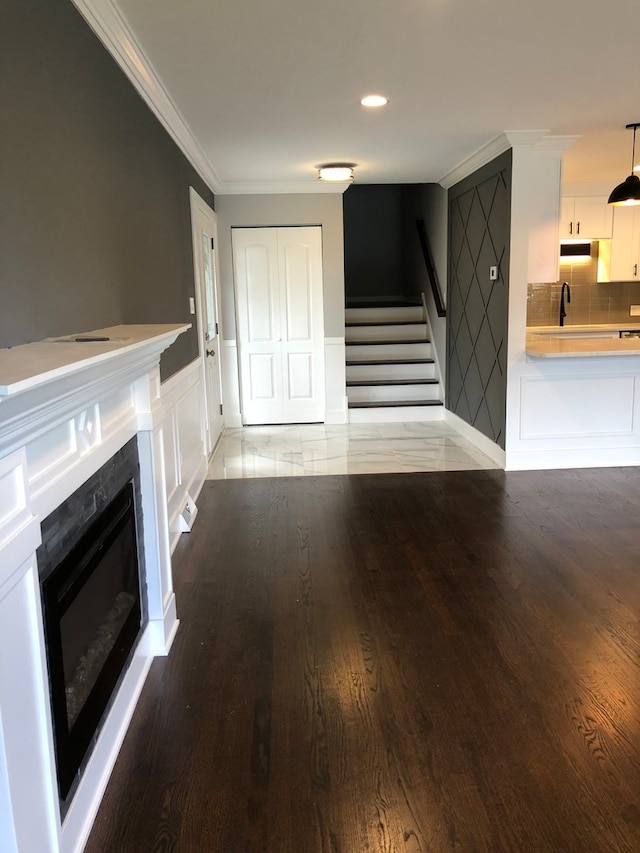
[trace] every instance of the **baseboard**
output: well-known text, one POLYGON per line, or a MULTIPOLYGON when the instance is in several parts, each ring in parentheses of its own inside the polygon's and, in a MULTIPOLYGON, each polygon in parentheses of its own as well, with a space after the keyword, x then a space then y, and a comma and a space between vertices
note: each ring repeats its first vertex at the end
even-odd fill
POLYGON ((504 469, 510 471, 527 470, 552 470, 577 468, 621 467, 640 466, 640 447, 621 447, 619 448, 567 448, 547 450, 534 450, 508 451, 506 455, 507 461, 504 469))
POLYGON ((465 438, 473 444, 479 450, 487 456, 496 464, 505 470, 506 458, 505 451, 481 432, 453 413, 449 410, 445 410, 445 418, 446 423, 455 429, 465 438))

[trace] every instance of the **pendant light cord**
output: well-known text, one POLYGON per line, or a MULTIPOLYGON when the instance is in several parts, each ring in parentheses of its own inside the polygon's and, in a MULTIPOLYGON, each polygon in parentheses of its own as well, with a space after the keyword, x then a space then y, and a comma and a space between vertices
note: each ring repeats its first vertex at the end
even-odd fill
POLYGON ((632 162, 631 175, 635 174, 634 173, 635 155, 636 132, 638 125, 634 123, 633 130, 632 156, 632 162))

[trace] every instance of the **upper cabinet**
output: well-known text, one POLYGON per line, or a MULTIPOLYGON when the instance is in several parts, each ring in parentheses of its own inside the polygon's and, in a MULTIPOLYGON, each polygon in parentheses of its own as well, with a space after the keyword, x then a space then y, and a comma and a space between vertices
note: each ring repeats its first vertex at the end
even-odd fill
POLYGON ((640 206, 634 206, 628 207, 620 206, 615 208, 613 226, 613 238, 611 242, 609 280, 614 281, 640 281, 639 269, 640 261, 640 206))
POLYGON ((603 196, 568 196, 562 198, 559 234, 560 240, 573 239, 591 240, 612 238, 612 208, 607 203, 607 198, 603 196))

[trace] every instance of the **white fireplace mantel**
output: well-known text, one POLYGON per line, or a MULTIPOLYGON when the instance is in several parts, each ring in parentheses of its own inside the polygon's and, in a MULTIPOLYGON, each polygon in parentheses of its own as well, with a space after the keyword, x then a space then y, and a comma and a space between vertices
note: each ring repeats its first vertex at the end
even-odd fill
POLYGON ((189 325, 117 326, 0 350, 0 849, 5 853, 78 853, 82 850, 153 656, 167 653, 178 625, 173 590, 166 501, 159 366, 160 355, 189 325), (40 521, 69 496, 133 437, 137 435, 144 521, 145 567, 149 620, 97 742, 65 820, 61 823, 57 792, 36 550, 40 543, 40 521), (75 338, 107 338, 80 341, 75 338))

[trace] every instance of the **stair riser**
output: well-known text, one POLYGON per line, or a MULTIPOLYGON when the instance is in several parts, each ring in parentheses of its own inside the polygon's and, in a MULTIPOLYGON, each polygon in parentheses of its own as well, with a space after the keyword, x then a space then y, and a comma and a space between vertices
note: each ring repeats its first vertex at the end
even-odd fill
POLYGON ((442 421, 444 417, 444 406, 429 406, 427 407, 411 407, 359 409, 349 409, 348 414, 348 423, 426 422, 442 421))
POLYGON ((382 359, 401 358, 432 358, 431 344, 428 342, 418 344, 398 343, 364 344, 352 344, 347 346, 346 351, 347 360, 351 360, 360 358, 365 359, 370 358, 384 360, 382 359))
POLYGON ((420 378, 425 379, 435 378, 435 364, 418 363, 418 364, 383 365, 347 365, 346 370, 346 380, 361 380, 406 379, 420 378))
POLYGON ((409 321, 418 322, 424 322, 424 309, 420 306, 414 307, 396 307, 374 308, 349 308, 345 310, 345 322, 405 322, 409 321))
POLYGON ((389 386, 359 386, 347 387, 347 397, 350 402, 379 401, 402 401, 425 400, 435 400, 441 398, 441 389, 438 383, 430 385, 421 385, 409 386, 405 385, 389 386))
POLYGON ((348 327, 345 330, 345 341, 378 341, 427 340, 427 327, 425 323, 413 324, 405 325, 376 326, 348 327))

